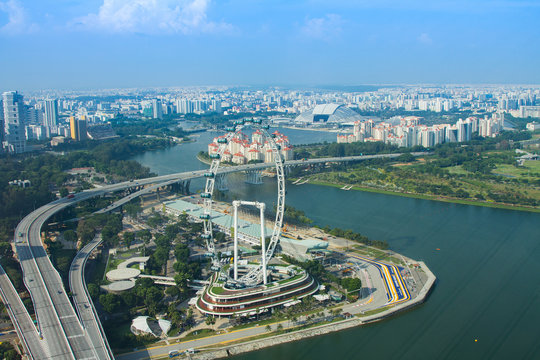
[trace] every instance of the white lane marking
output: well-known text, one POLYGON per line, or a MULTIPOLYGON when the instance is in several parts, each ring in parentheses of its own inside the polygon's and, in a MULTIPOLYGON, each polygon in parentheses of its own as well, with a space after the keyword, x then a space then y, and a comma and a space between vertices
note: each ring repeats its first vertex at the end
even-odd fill
POLYGON ((76 315, 64 315, 66 316, 61 316, 60 319, 63 319, 72 317, 76 317, 76 315))

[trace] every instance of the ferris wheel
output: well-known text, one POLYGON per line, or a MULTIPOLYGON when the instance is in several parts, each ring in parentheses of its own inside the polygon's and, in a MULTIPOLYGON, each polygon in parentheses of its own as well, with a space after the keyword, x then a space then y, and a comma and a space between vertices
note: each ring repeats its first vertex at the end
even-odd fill
MULTIPOLYGON (((234 125, 226 129, 227 133, 225 136, 218 138, 218 148, 216 152, 209 155, 212 160, 209 171, 204 174, 206 179, 205 190, 201 195, 203 199, 203 213, 199 216, 203 222, 203 231, 202 238, 205 240, 208 251, 213 255, 213 268, 217 271, 221 271, 221 264, 217 256, 216 248, 214 238, 212 221, 213 195, 216 178, 218 176, 220 164, 228 143, 247 126, 251 126, 261 131, 266 138, 270 146, 275 167, 278 188, 277 192, 276 213, 273 230, 265 256, 267 265, 273 255, 281 234, 285 204, 285 180, 283 162, 280 152, 281 148, 275 141, 273 135, 268 133, 269 125, 263 125, 261 119, 246 119, 235 121, 234 125)), ((236 281, 242 283, 246 286, 253 286, 259 284, 263 278, 262 266, 253 267, 236 281)))

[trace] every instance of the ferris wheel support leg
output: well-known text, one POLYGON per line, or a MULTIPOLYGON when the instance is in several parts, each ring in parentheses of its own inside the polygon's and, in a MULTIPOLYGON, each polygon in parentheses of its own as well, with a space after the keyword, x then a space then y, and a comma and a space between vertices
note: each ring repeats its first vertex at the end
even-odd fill
POLYGON ((264 211, 265 208, 264 203, 261 203, 260 210, 261 232, 261 237, 262 259, 262 263, 263 281, 266 286, 267 283, 267 275, 266 254, 265 233, 264 211))
POLYGON ((233 201, 234 211, 234 223, 233 227, 234 235, 234 250, 233 259, 234 265, 233 263, 234 269, 234 280, 238 280, 238 207, 239 203, 237 201, 233 201))

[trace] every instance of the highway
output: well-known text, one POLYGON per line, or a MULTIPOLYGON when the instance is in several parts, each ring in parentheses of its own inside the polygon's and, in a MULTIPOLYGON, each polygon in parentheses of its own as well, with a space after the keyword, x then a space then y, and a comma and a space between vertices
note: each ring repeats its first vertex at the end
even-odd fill
POLYGON ((92 346, 77 317, 65 290, 59 274, 53 266, 46 253, 41 241, 40 232, 45 221, 56 212, 69 205, 70 203, 62 199, 46 205, 27 216, 18 226, 16 230, 16 235, 19 239, 16 245, 16 252, 22 268, 24 281, 31 295, 38 324, 38 328, 41 335, 49 350, 48 354, 40 354, 34 350, 30 352, 39 354, 35 358, 47 358, 47 355, 55 359, 97 359, 92 346))
MULTIPOLYGON (((104 359, 106 339, 99 339, 105 337, 98 320, 89 320, 97 315, 94 311, 81 311, 78 306, 80 318, 78 317, 67 295, 59 274, 53 266, 42 244, 40 233, 42 227, 49 218, 59 211, 80 201, 113 192, 151 184, 155 185, 130 195, 103 210, 109 211, 127 202, 136 197, 152 191, 156 188, 180 181, 202 177, 206 170, 172 174, 109 185, 94 189, 83 191, 71 199, 63 198, 42 206, 25 217, 18 225, 15 232, 16 254, 21 264, 24 282, 32 298, 38 323, 37 332, 28 314, 17 294, 6 274, 0 274, 0 293, 4 302, 9 308, 9 314, 30 357, 36 359, 104 359)), ((402 154, 383 154, 332 158, 287 161, 286 166, 300 166, 319 163, 356 161, 377 158, 393 158, 402 154)), ((260 170, 274 166, 273 162, 220 168, 218 173, 224 174, 248 170, 260 170)), ((74 261, 82 261, 71 270, 81 271, 69 278, 75 283, 76 276, 82 279, 82 268, 85 258, 78 255, 74 261)), ((77 302, 83 306, 91 304, 91 299, 83 299, 80 286, 76 290, 77 302)), ((416 156, 424 153, 412 153, 416 156)), ((85 257, 89 254, 87 248, 85 257)))
POLYGON ((3 268, 0 265, 0 293, 2 300, 15 327, 17 333, 22 342, 25 352, 32 358, 38 359, 41 358, 50 358, 50 354, 45 342, 40 340, 38 332, 20 298, 3 268))
POLYGON ((102 241, 101 235, 98 235, 82 249, 76 255, 71 265, 69 273, 69 286, 72 293, 72 298, 79 318, 93 346, 98 359, 113 359, 114 357, 107 341, 106 336, 103 336, 104 332, 99 317, 87 290, 84 275, 85 266, 89 256, 92 252, 102 241))

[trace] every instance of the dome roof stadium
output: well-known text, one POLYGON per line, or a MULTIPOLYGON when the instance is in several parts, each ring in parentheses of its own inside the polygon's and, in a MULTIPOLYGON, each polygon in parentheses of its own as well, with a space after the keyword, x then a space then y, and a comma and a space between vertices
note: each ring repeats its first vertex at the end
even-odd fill
POLYGON ((359 114, 347 107, 341 104, 331 104, 320 104, 315 106, 312 110, 301 113, 295 120, 296 121, 310 123, 346 123, 363 120, 359 114))

